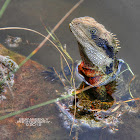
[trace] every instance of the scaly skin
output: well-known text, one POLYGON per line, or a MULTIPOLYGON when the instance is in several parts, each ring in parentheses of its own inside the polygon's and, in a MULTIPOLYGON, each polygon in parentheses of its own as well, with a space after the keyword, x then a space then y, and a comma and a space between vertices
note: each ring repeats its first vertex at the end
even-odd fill
MULTIPOLYGON (((120 64, 119 60, 116 59, 116 55, 118 51, 118 43, 119 41, 115 38, 113 34, 106 30, 104 26, 96 21, 92 18, 90 17, 79 17, 81 18, 76 18, 72 20, 72 21, 69 25, 72 32, 78 41, 79 49, 82 61, 80 65, 78 65, 78 70, 79 74, 83 76, 86 82, 90 85, 94 85, 96 84, 100 86, 101 81, 107 81, 108 77, 113 77, 115 73, 119 73, 120 69, 118 70, 120 64)), ((108 80, 108 82, 112 80, 108 80)))

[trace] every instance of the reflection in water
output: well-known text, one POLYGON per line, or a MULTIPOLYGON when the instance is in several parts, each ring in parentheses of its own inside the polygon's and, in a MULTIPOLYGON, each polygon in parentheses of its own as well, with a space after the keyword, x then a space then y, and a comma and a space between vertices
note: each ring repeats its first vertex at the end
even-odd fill
MULTIPOLYGON (((64 126, 64 127, 68 128, 75 127, 85 126, 89 128, 108 128, 109 130, 110 131, 114 133, 119 130, 118 128, 119 124, 123 124, 122 115, 127 112, 127 113, 131 112, 136 113, 138 110, 138 103, 136 106, 135 102, 130 100, 131 104, 124 101, 122 100, 126 100, 130 99, 130 96, 128 90, 129 80, 127 79, 131 78, 129 71, 128 73, 123 73, 118 79, 111 82, 105 85, 98 87, 94 87, 89 89, 85 91, 81 91, 85 88, 88 86, 85 82, 82 82, 78 88, 75 90, 77 91, 81 90, 79 94, 76 95, 76 100, 73 96, 71 99, 66 99, 65 101, 61 101, 57 102, 57 104, 62 113, 60 114, 61 118, 63 118, 64 126), (75 108, 76 108, 76 112, 74 117, 75 108), (125 77, 129 74, 129 76, 125 77)), ((72 89, 70 93, 74 92, 72 89)), ((125 65, 124 68, 125 70, 125 65)))

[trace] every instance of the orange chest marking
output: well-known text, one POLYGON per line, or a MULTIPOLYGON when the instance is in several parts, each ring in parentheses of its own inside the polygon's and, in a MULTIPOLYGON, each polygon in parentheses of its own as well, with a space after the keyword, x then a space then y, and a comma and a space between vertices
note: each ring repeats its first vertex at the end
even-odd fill
POLYGON ((100 83, 102 79, 102 75, 103 76, 105 75, 100 72, 102 71, 98 71, 90 68, 86 65, 85 66, 84 62, 80 62, 82 63, 78 66, 78 71, 83 77, 84 75, 85 80, 92 85, 95 84, 99 85, 97 84, 100 83))

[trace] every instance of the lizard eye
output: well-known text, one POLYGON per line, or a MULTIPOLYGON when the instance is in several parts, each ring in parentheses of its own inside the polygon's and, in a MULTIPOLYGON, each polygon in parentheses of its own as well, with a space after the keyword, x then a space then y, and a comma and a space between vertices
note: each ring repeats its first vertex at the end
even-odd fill
POLYGON ((96 34, 97 30, 96 28, 92 28, 91 30, 90 28, 90 32, 93 36, 93 34, 96 34))

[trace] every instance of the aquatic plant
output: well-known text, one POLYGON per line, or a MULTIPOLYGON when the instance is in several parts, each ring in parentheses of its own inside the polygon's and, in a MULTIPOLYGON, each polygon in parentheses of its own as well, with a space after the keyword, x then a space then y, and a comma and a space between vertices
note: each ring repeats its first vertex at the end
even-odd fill
POLYGON ((5 11, 7 7, 11 1, 12 0, 6 0, 1 9, 0 10, 0 18, 1 18, 5 11))

